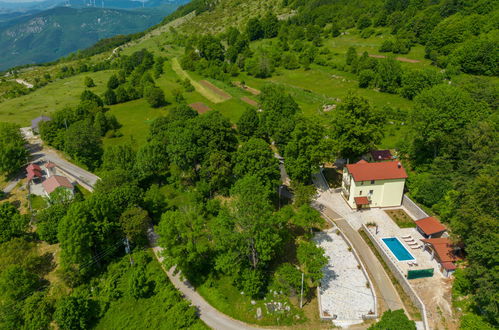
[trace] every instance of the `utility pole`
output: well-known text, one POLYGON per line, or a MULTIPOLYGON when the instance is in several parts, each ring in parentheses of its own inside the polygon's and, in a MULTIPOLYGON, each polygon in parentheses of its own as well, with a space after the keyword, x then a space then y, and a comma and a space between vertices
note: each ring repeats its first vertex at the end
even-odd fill
POLYGON ((133 266, 134 262, 132 257, 130 253, 131 251, 129 243, 128 238, 125 238, 124 242, 125 246, 125 252, 129 255, 130 261, 130 265, 133 266))
POLYGON ((302 308, 303 304, 303 294, 304 278, 304 273, 302 272, 301 288, 300 306, 300 310, 302 308))

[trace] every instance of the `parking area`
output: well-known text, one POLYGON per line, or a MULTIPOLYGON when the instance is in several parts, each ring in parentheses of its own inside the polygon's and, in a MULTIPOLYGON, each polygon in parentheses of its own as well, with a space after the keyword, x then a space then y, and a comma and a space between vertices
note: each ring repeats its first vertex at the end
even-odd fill
POLYGON ((346 326, 364 322, 364 316, 375 314, 376 308, 375 297, 370 283, 352 249, 335 227, 316 234, 314 241, 325 250, 325 253, 329 260, 328 264, 324 270, 324 274, 319 291, 321 313, 324 318, 332 319, 337 325, 346 326))

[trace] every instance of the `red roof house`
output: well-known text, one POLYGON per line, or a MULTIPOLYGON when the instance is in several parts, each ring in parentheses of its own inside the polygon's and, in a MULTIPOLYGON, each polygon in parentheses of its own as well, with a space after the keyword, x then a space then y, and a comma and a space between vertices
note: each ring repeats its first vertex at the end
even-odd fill
POLYGON ((34 179, 35 178, 42 178, 42 171, 40 167, 40 166, 37 165, 32 163, 26 167, 27 177, 28 182, 34 179))
POLYGON ((428 238, 430 238, 435 237, 440 235, 444 232, 446 231, 446 227, 441 224, 439 220, 433 217, 428 217, 415 221, 418 231, 420 231, 422 235, 428 238))
POLYGON ((401 163, 397 161, 393 161, 376 163, 369 163, 364 160, 362 160, 354 164, 348 164, 346 167, 348 171, 353 177, 355 181, 387 180, 394 179, 404 179, 408 177, 406 172, 404 168, 401 163))
POLYGON ((66 177, 57 175, 53 175, 45 180, 42 184, 47 195, 48 195, 58 188, 60 187, 64 187, 70 189, 71 191, 73 190, 73 186, 69 180, 66 177))
POLYGON ((400 206, 402 201, 407 174, 401 163, 397 161, 391 161, 370 163, 365 160, 360 160, 359 162, 346 165, 343 173, 342 188, 342 193, 351 208, 363 208, 366 204, 372 207, 391 207, 400 206))

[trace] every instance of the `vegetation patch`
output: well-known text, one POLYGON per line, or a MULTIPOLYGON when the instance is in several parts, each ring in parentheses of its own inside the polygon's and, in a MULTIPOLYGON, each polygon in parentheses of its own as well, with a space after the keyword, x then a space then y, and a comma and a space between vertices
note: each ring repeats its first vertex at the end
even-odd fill
POLYGON ((401 228, 415 228, 416 226, 415 221, 402 209, 397 209, 393 210, 385 210, 386 214, 401 228))

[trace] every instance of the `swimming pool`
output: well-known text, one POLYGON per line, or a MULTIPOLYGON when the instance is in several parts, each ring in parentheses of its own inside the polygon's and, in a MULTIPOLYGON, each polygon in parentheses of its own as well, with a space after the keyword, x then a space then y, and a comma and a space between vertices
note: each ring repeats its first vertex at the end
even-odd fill
POLYGON ((392 237, 388 238, 382 238, 382 240, 392 253, 398 260, 399 261, 404 261, 413 260, 415 259, 412 255, 403 245, 399 240, 399 239, 395 237, 392 237))

